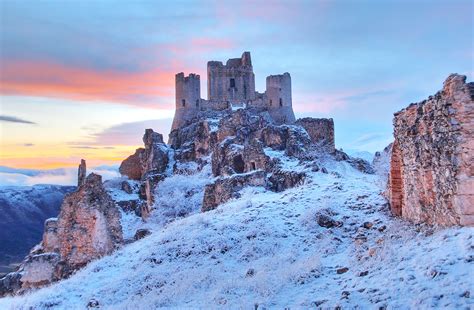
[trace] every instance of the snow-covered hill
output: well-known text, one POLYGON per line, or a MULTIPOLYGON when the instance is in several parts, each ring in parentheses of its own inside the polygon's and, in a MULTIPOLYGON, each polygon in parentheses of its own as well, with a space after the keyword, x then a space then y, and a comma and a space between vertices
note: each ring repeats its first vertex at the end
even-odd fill
POLYGON ((63 199, 65 194, 73 190, 76 187, 52 185, 36 185, 31 187, 19 186, 0 186, 0 273, 10 271, 12 271, 8 264, 21 262, 31 248, 39 242, 42 237, 45 219, 57 216, 63 199))
MULTIPOLYGON (((232 200, 212 211, 199 213, 203 185, 212 179, 208 169, 193 176, 172 176, 158 186, 158 204, 163 208, 155 210, 148 222, 141 225, 152 230, 152 234, 136 242, 126 245, 112 255, 93 262, 68 279, 26 295, 0 299, 0 309, 82 309, 95 306, 105 309, 152 309, 160 307, 195 308, 306 308, 315 307, 372 308, 387 307, 395 309, 420 308, 447 308, 456 309, 472 307, 474 243, 473 228, 437 229, 412 225, 390 217, 384 200, 381 196, 377 176, 360 173, 345 162, 328 161, 323 164, 329 173, 316 172, 306 169, 308 176, 304 185, 279 193, 269 192, 257 187, 244 188, 241 198, 232 200)), ((296 160, 287 158, 287 163, 294 168, 303 169, 296 160)))

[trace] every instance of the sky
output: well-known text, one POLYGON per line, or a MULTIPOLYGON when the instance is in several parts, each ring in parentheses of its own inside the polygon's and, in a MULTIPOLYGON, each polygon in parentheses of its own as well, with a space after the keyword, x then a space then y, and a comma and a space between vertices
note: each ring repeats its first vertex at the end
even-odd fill
POLYGON ((142 145, 141 139, 145 128, 152 128, 167 137, 174 112, 174 75, 179 72, 201 74, 201 95, 207 99, 206 64, 208 60, 225 60, 238 57, 245 51, 251 51, 258 92, 265 91, 265 76, 289 72, 292 77, 293 107, 297 117, 333 117, 335 124, 336 147, 346 150, 378 151, 392 141, 392 114, 413 102, 420 101, 440 90, 446 77, 454 72, 466 75, 469 82, 473 80, 473 0, 424 0, 254 1, 94 1, 0 0, 0 165, 17 168, 50 169, 77 166, 81 158, 85 158, 90 166, 116 165, 142 145))

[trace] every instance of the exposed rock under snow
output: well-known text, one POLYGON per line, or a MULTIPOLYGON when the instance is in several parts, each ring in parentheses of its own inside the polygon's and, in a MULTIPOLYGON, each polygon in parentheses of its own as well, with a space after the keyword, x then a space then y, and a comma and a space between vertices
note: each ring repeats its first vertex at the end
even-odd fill
MULTIPOLYGON (((84 308, 92 301, 108 309, 173 307, 212 308, 252 308, 256 306, 270 308, 352 307, 369 308, 465 308, 472 305, 472 290, 473 228, 438 229, 413 225, 391 217, 383 197, 378 193, 377 176, 361 173, 345 162, 327 161, 322 163, 329 173, 307 171, 306 182, 300 186, 277 193, 268 191, 261 187, 248 187, 241 190, 239 198, 235 198, 209 212, 191 212, 186 218, 177 218, 172 223, 153 222, 153 212, 147 227, 152 234, 120 249, 111 255, 93 262, 68 279, 27 295, 0 299, 0 308, 84 308), (323 214, 336 224, 321 226, 323 214)), ((175 182, 176 190, 191 190, 191 183, 201 178, 188 177, 188 182, 175 182)), ((157 188, 167 185, 165 179, 157 188)))

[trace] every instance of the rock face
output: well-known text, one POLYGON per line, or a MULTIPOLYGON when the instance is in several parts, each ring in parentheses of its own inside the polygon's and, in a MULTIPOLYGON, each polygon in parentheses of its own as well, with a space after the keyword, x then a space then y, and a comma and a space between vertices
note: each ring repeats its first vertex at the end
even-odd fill
POLYGON ((264 145, 276 150, 284 150, 286 155, 291 156, 301 156, 307 151, 307 147, 311 145, 311 140, 309 136, 305 130, 298 126, 280 125, 282 126, 267 125, 262 131, 261 135, 261 139, 264 145))
POLYGON ((267 179, 266 188, 272 191, 276 192, 280 192, 290 188, 302 185, 307 175, 303 172, 285 171, 281 170, 277 170, 271 173, 267 179))
POLYGON ((86 179, 85 183, 77 191, 66 197, 63 203, 57 224, 57 238, 59 245, 59 252, 62 260, 71 268, 75 269, 83 266, 94 259, 110 253, 123 242, 121 225, 120 224, 120 214, 114 203, 103 187, 101 176, 91 173, 86 179))
POLYGON ((131 155, 120 164, 119 170, 120 174, 126 176, 130 179, 135 180, 139 180, 141 179, 143 174, 142 159, 144 155, 145 149, 143 148, 138 148, 133 155, 131 155))
POLYGON ((169 136, 169 144, 172 149, 175 150, 175 156, 176 160, 185 161, 194 161, 203 157, 209 155, 211 146, 211 126, 208 120, 199 120, 188 125, 172 131, 169 136))
POLYGON ((143 141, 145 145, 145 150, 143 156, 142 162, 142 166, 144 174, 141 178, 146 178, 147 175, 151 175, 163 173, 165 172, 168 166, 169 160, 169 149, 167 145, 163 142, 163 136, 160 134, 155 132, 151 129, 146 129, 145 133, 143 137, 143 141))
POLYGON ((246 186, 265 186, 265 173, 262 171, 254 171, 256 172, 245 174, 240 174, 229 177, 220 178, 215 182, 206 186, 205 189, 204 198, 202 208, 203 212, 215 209, 219 205, 231 199, 240 197, 239 192, 242 189, 246 186))
POLYGON ((415 222, 425 222, 430 224, 447 225, 474 225, 474 83, 465 83, 466 76, 454 74, 448 77, 444 83, 443 90, 419 103, 411 105, 395 114, 394 121, 394 134, 395 140, 392 148, 389 183, 389 199, 393 214, 406 218, 415 222))
MULTIPOLYGON (((164 143, 162 135, 153 131, 152 129, 146 129, 143 139, 145 147, 137 149, 135 153, 122 162, 119 170, 121 174, 133 180, 138 180, 142 181, 142 191, 144 198, 147 202, 147 208, 140 208, 140 213, 144 219, 146 218, 154 201, 154 191, 158 183, 163 180, 166 176, 167 171, 170 165, 170 158, 173 158, 173 150, 164 143)), ((175 137, 175 143, 179 144, 179 137, 175 137)), ((175 132, 177 136, 180 132, 175 132)))
POLYGON ((80 186, 84 184, 85 178, 87 174, 86 169, 86 161, 83 159, 81 159, 81 162, 78 168, 78 186, 80 186))
POLYGON ((214 152, 212 154, 212 169, 214 176, 226 176, 238 173, 245 173, 259 169, 264 170, 269 170, 272 164, 269 157, 264 152, 263 145, 260 141, 255 139, 250 142, 243 145, 235 143, 235 139, 230 138, 223 141, 214 148, 214 152))
POLYGON ((303 118, 297 120, 295 124, 302 126, 306 130, 310 137, 312 143, 325 148, 329 153, 333 153, 335 150, 334 127, 334 123, 332 118, 328 119, 307 118, 303 118))
POLYGON ((44 232, 42 241, 42 245, 44 252, 59 252, 59 248, 58 231, 57 232, 58 224, 58 219, 56 218, 50 218, 45 221, 44 228, 44 232))
POLYGON ((67 195, 63 202, 59 216, 55 218, 46 220, 42 242, 32 250, 22 263, 17 271, 9 274, 0 280, 0 296, 10 293, 21 292, 29 288, 42 286, 66 277, 75 270, 82 267, 92 260, 111 253, 115 249, 123 243, 122 231, 119 211, 103 186, 101 176, 91 173, 84 181, 77 191, 67 195))

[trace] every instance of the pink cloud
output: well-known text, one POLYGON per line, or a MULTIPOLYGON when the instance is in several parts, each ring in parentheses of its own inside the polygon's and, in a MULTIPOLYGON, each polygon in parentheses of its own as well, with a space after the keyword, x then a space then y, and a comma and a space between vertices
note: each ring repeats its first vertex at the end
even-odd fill
POLYGON ((0 80, 0 93, 6 95, 21 95, 51 97, 57 97, 80 100, 109 101, 134 105, 145 106, 161 97, 174 97, 174 76, 175 72, 156 69, 145 72, 120 72, 104 71, 75 67, 70 67, 55 63, 24 61, 9 61, 2 64, 0 80))

